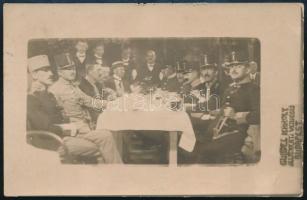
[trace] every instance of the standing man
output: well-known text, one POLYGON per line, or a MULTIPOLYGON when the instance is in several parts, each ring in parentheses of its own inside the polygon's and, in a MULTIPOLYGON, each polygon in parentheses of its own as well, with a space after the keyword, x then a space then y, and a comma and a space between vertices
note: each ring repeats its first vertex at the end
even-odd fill
POLYGON ((69 117, 70 121, 76 125, 77 133, 77 137, 83 138, 88 140, 94 143, 99 146, 100 151, 105 158, 106 161, 110 163, 120 163, 122 162, 119 154, 114 144, 112 133, 105 131, 101 131, 99 130, 93 131, 93 124, 90 116, 86 108, 100 109, 106 106, 106 101, 98 100, 90 97, 83 92, 75 85, 73 81, 76 76, 76 71, 75 66, 68 54, 63 54, 55 56, 55 62, 57 66, 59 76, 59 80, 54 83, 48 90, 56 97, 57 101, 64 109, 65 114, 69 117), (109 138, 107 143, 103 138, 107 137, 109 138))
POLYGON ((136 79, 141 82, 145 84, 148 87, 156 87, 160 85, 161 81, 160 77, 161 67, 156 61, 156 52, 152 50, 148 50, 146 54, 146 61, 145 65, 138 69, 136 79))
POLYGON ((124 47, 122 50, 121 57, 123 64, 125 68, 125 72, 124 79, 125 80, 131 84, 132 83, 135 81, 137 74, 136 68, 136 64, 132 59, 132 51, 130 47, 124 47))
POLYGON ((87 53, 88 48, 88 44, 86 40, 78 40, 75 45, 75 49, 76 51, 73 55, 73 60, 75 64, 77 73, 77 79, 80 80, 84 77, 86 73, 86 69, 85 69, 87 62, 88 64, 89 59, 87 53))
POLYGON ((129 84, 125 79, 124 81, 125 71, 124 63, 120 61, 117 61, 113 63, 111 68, 112 70, 113 75, 105 84, 106 87, 116 91, 118 97, 120 97, 124 95, 125 93, 129 93, 130 91, 129 84))
MULTIPOLYGON (((53 94, 48 91, 48 88, 53 82, 52 78, 53 76, 48 58, 46 55, 40 55, 29 58, 28 63, 29 71, 33 79, 32 85, 29 93, 27 97, 27 117, 28 125, 27 129, 32 130, 43 130, 52 132, 62 137, 65 145, 71 155, 80 156, 91 156, 99 152, 101 155, 104 162, 111 163, 120 163, 121 159, 115 147, 111 133, 106 131, 96 132, 92 131, 82 135, 78 132, 76 137, 70 136, 75 134, 74 129, 63 128, 66 126, 58 126, 55 124, 72 123, 68 116, 64 116, 63 108, 59 106, 53 94)), ((74 81, 74 77, 70 76, 70 81, 74 81)), ((70 91, 66 95, 70 95, 72 91, 70 91)))
POLYGON ((93 53, 93 55, 90 60, 89 63, 94 64, 98 64, 107 66, 107 63, 104 57, 105 49, 104 43, 100 42, 98 43, 94 46, 93 53))
POLYGON ((225 91, 222 100, 221 114, 211 123, 212 126, 209 131, 212 135, 212 140, 208 142, 204 142, 201 146, 198 157, 199 161, 216 162, 222 161, 223 163, 226 155, 232 155, 236 153, 240 153, 246 137, 248 128, 251 125, 259 125, 260 121, 260 90, 258 86, 250 81, 250 65, 245 61, 238 61, 235 52, 232 52, 231 60, 227 66, 229 69, 229 74, 233 81, 225 91), (219 123, 223 121, 226 123, 219 123))
POLYGON ((260 73, 258 71, 258 66, 256 62, 253 61, 249 63, 250 67, 250 76, 251 82, 252 82, 257 85, 260 86, 260 73))

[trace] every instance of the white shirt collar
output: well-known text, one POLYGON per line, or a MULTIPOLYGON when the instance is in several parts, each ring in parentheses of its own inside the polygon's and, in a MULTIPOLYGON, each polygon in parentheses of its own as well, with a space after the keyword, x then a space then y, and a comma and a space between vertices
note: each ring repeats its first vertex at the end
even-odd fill
POLYGON ((95 54, 94 56, 98 59, 102 59, 102 56, 99 56, 95 54))
POLYGON ((76 54, 77 57, 85 57, 86 55, 86 53, 82 53, 78 52, 76 54))
POLYGON ((153 63, 151 64, 147 63, 147 67, 151 72, 153 69, 155 64, 153 63))
POLYGON ((115 74, 113 76, 116 81, 122 81, 122 79, 115 74))

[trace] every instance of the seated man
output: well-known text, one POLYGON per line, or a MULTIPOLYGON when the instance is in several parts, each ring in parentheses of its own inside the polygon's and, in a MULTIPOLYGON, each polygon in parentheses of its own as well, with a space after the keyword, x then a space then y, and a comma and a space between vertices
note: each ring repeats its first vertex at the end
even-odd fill
POLYGON ((198 162, 218 162, 220 158, 223 162, 223 157, 236 153, 240 153, 246 137, 248 128, 251 125, 256 125, 260 123, 260 91, 259 87, 251 82, 249 76, 250 70, 248 62, 238 61, 236 58, 235 53, 232 53, 232 59, 227 66, 229 69, 229 74, 233 81, 225 91, 222 100, 222 107, 221 111, 215 120, 212 120, 209 130, 211 135, 211 139, 198 144, 200 145, 193 150, 198 151, 198 162))
POLYGON ((62 54, 55 56, 55 63, 56 63, 59 76, 59 80, 56 81, 49 89, 49 90, 55 97, 58 103, 64 108, 63 110, 65 114, 69 119, 76 127, 76 137, 86 140, 91 142, 97 146, 106 163, 122 163, 121 158, 115 146, 111 132, 107 131, 97 130, 93 131, 91 119, 85 107, 96 108, 103 108, 106 101, 98 101, 88 96, 81 91, 74 83, 76 77, 76 73, 75 66, 68 54, 62 54))
POLYGON ((124 63, 120 61, 117 61, 113 63, 111 68, 113 75, 109 80, 105 82, 105 86, 114 90, 115 91, 116 91, 118 97, 124 96, 123 95, 123 94, 131 92, 130 91, 129 83, 125 80, 124 81, 125 70, 124 63))
POLYGON ((223 92, 222 88, 218 80, 218 71, 216 63, 209 64, 207 61, 207 57, 205 54, 205 63, 200 66, 200 78, 201 84, 196 87, 197 93, 199 93, 194 95, 199 98, 194 110, 195 112, 191 113, 191 120, 193 124, 194 128, 195 128, 199 131, 203 132, 207 130, 208 124, 208 114, 212 111, 219 109, 221 96, 223 92))
POLYGON ((169 92, 179 92, 180 88, 180 84, 177 78, 176 70, 175 66, 169 65, 168 66, 167 64, 166 69, 162 70, 163 77, 162 80, 161 84, 161 88, 169 92))
MULTIPOLYGON (((83 92, 89 96, 94 98, 98 101, 99 100, 113 100, 115 92, 112 89, 102 88, 102 80, 106 79, 109 75, 109 67, 106 67, 99 64, 88 64, 86 67, 86 74, 85 78, 82 78, 80 82, 79 87, 83 92)), ((102 108, 88 108, 92 120, 96 125, 97 119, 98 117, 101 112, 102 108)))

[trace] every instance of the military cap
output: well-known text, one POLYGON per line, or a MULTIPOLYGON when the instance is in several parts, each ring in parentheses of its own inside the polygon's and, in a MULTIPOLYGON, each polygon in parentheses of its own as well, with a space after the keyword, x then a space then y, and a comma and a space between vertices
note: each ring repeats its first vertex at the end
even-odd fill
POLYGON ((242 53, 241 55, 241 59, 238 59, 239 55, 235 52, 233 52, 235 51, 231 52, 230 59, 230 61, 224 63, 224 67, 228 68, 232 66, 239 65, 243 65, 241 64, 248 66, 247 63, 248 65, 248 59, 243 59, 242 57, 242 53))
POLYGON ((55 63, 57 67, 59 70, 69 68, 76 66, 75 65, 69 53, 65 53, 63 54, 55 55, 54 57, 55 63))
POLYGON ((204 58, 204 60, 202 65, 200 66, 200 70, 207 69, 207 68, 211 68, 216 69, 217 67, 216 63, 209 63, 208 61, 208 57, 205 53, 204 58))
POLYGON ((29 72, 31 72, 41 69, 41 68, 50 67, 50 63, 47 55, 38 55, 33 57, 32 57, 28 59, 28 66, 29 72))
POLYGON ((113 70, 119 67, 124 67, 124 62, 120 61, 115 61, 117 62, 113 62, 111 68, 113 70))

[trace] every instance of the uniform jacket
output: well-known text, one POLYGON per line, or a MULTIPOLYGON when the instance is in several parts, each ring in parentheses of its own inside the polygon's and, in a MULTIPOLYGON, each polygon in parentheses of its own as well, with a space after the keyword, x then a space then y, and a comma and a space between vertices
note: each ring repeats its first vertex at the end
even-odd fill
POLYGON ((66 123, 69 121, 63 117, 62 112, 62 108, 58 105, 55 97, 50 93, 45 90, 46 91, 40 91, 33 94, 28 94, 27 99, 27 129, 30 130, 42 130, 51 132, 57 134, 61 136, 62 132, 61 128, 57 126, 53 125, 56 124, 66 123))
POLYGON ((237 114, 236 120, 239 125, 242 129, 243 132, 246 132, 249 125, 252 124, 260 124, 260 90, 259 86, 249 81, 241 84, 230 84, 230 86, 226 89, 222 99, 222 105, 223 105, 227 102, 228 102, 230 107, 232 107, 237 114))
POLYGON ((206 98, 206 101, 204 102, 199 103, 199 108, 201 105, 201 110, 204 111, 211 111, 219 108, 223 94, 224 91, 221 85, 218 81, 214 81, 209 87, 208 84, 204 83, 202 83, 195 88, 195 89, 199 90, 201 95, 206 98), (207 96, 207 95, 209 95, 209 100, 207 96), (208 90, 209 88, 209 92, 208 90))
POLYGON ((89 132, 92 127, 92 121, 87 108, 99 109, 100 105, 99 106, 99 101, 95 101, 95 99, 87 95, 82 91, 81 91, 79 87, 71 82, 65 80, 59 77, 59 80, 54 83, 48 90, 56 97, 57 101, 64 109, 65 115, 69 118, 71 122, 76 122, 80 124, 79 131, 84 133, 89 132))

